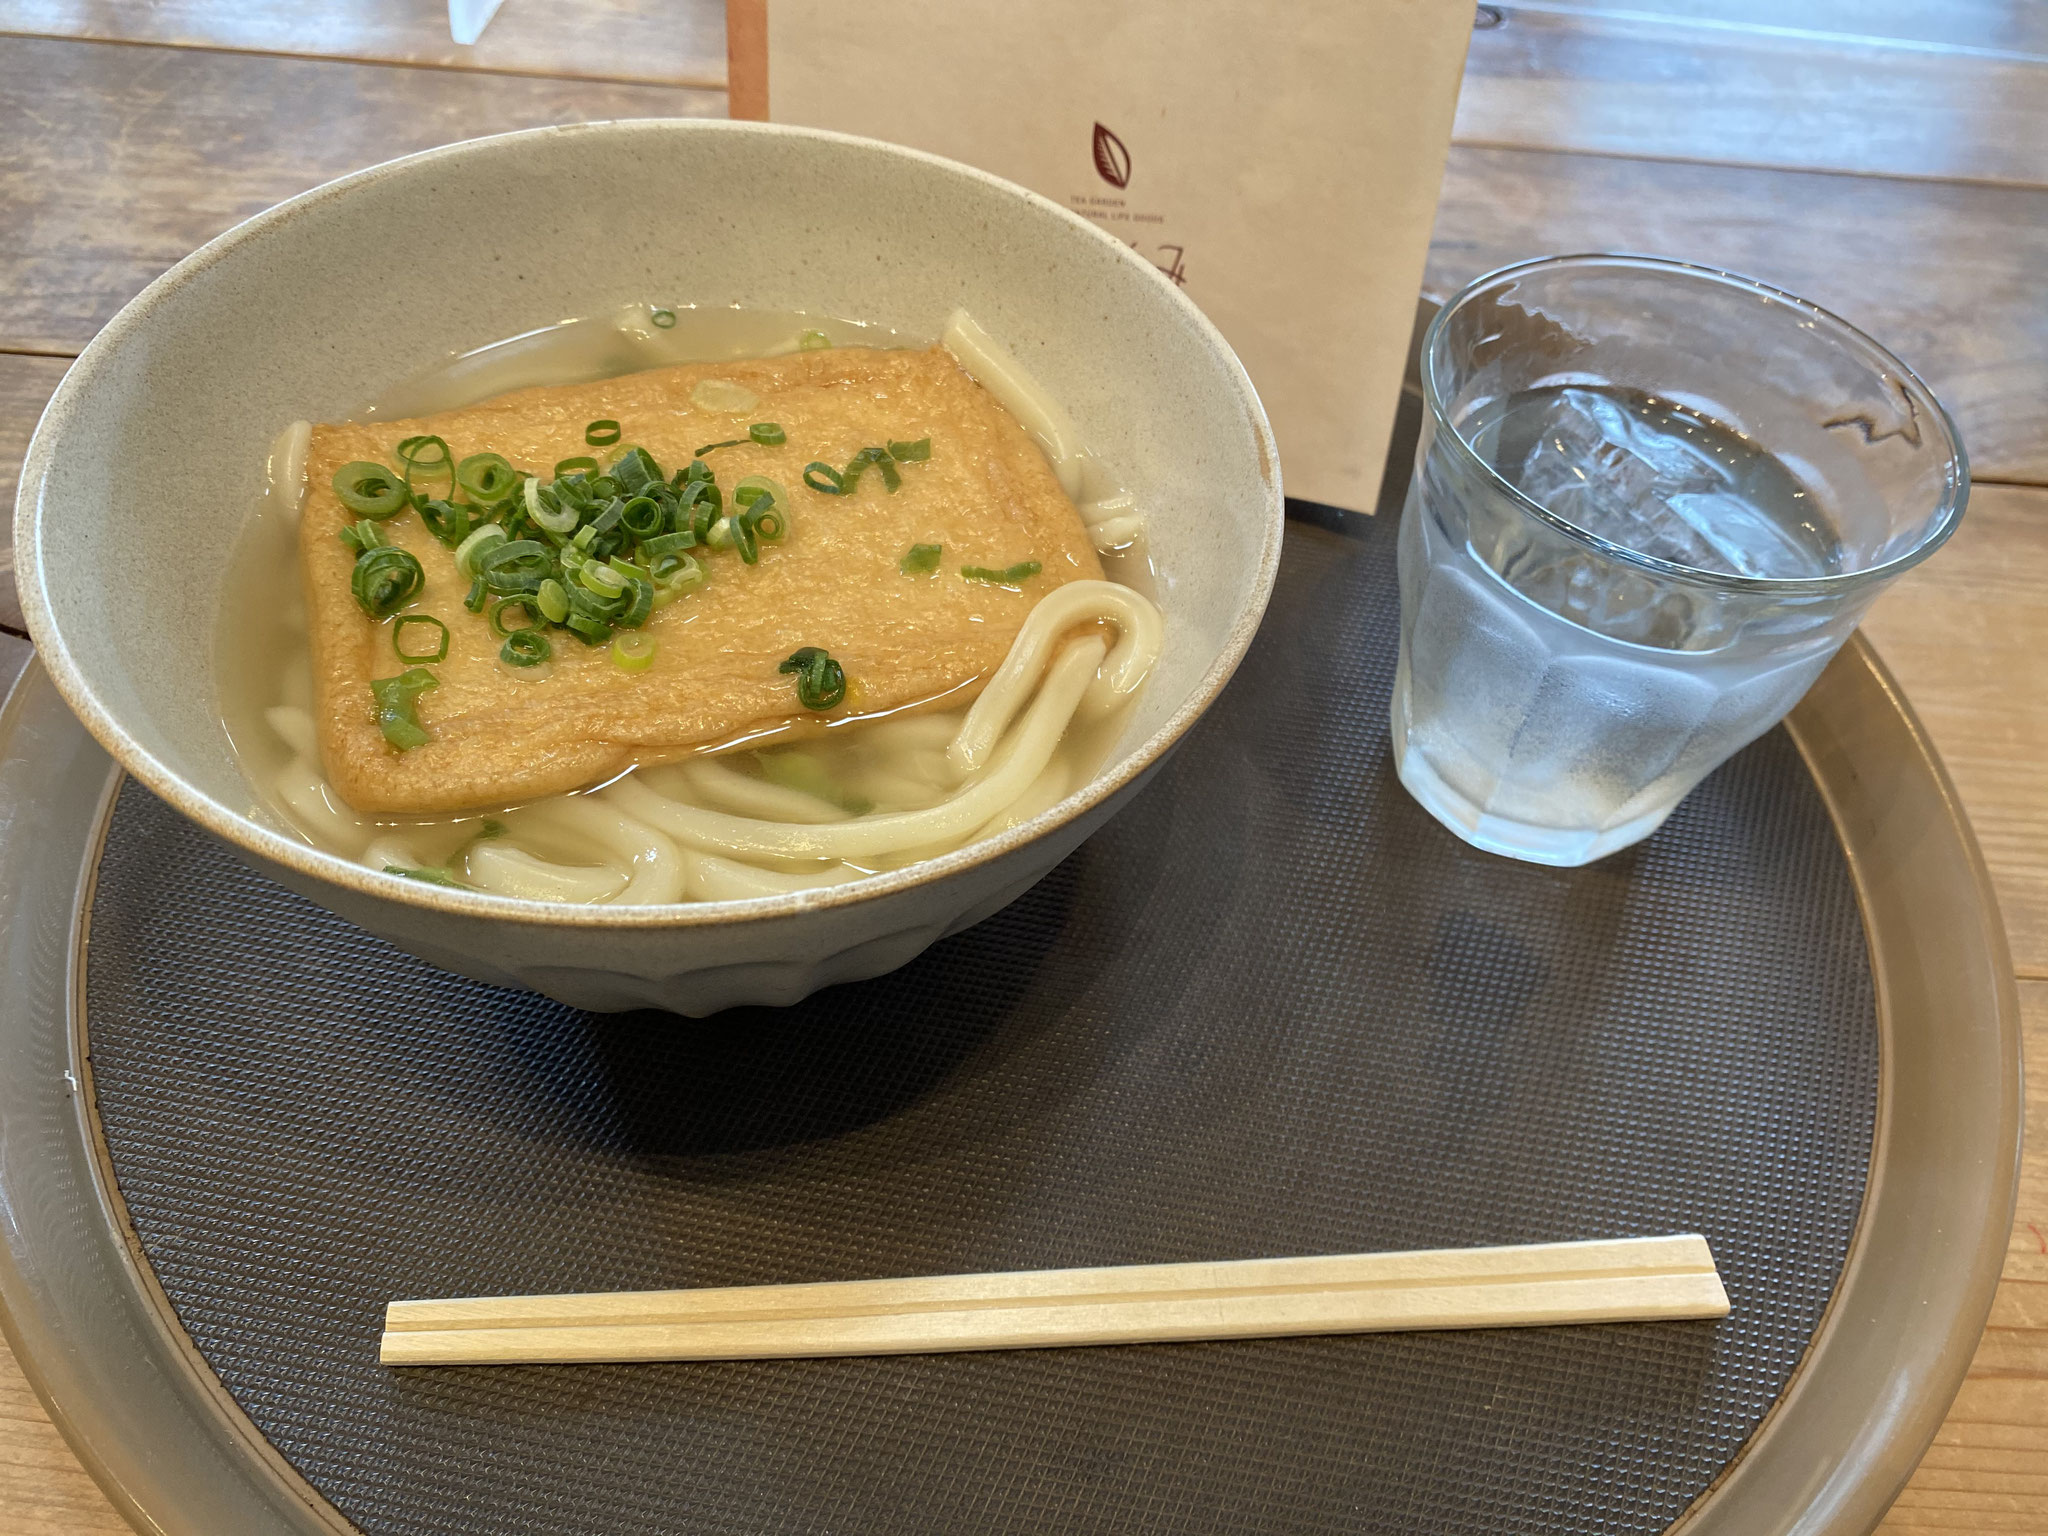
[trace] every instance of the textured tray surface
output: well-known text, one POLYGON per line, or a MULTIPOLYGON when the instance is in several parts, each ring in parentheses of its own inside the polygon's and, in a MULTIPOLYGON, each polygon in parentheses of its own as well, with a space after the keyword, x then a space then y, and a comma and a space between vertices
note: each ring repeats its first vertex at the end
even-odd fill
POLYGON ((1876 1099, 1878 1043, 1855 892, 1817 793, 1781 731, 1718 771, 1648 844, 1576 872, 1524 867, 1467 849, 1414 808, 1393 778, 1385 727, 1396 609, 1391 519, 1355 537, 1294 526, 1270 618, 1236 682, 1140 798, 1021 902, 893 976, 829 992, 789 1011, 736 1011, 698 1024, 657 1015, 593 1016, 438 973, 269 884, 132 783, 121 794, 93 905, 87 1005, 97 1102, 117 1178, 150 1261, 190 1335, 257 1426, 367 1533, 914 1532, 1658 1532, 1709 1486, 1779 1394, 1825 1306, 1860 1208, 1876 1099), (798 1362, 387 1372, 374 1360, 383 1304, 395 1297, 709 1285, 1599 1237, 1696 1229, 1709 1235, 1734 1303, 1725 1322, 798 1362))

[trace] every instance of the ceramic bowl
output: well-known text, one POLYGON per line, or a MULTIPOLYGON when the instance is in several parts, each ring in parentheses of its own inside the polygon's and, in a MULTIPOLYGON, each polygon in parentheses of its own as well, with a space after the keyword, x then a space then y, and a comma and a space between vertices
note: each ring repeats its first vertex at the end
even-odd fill
POLYGON ((287 886, 420 957, 466 975, 602 1010, 651 1005, 697 1016, 737 1004, 789 1004, 821 986, 885 972, 1021 895, 1120 806, 1219 692, 1249 645, 1275 579, 1283 512, 1275 448, 1260 402, 1228 345, 1168 279, 1113 236, 1031 192, 953 162, 877 142, 771 125, 655 120, 537 130, 454 145, 369 169, 297 197, 228 232, 165 274, 116 316, 80 357, 51 402, 26 456, 15 539, 23 601, 43 663, 82 721, 130 774, 287 886), (228 744, 210 675, 227 553, 258 492, 271 436, 293 419, 331 420, 454 353, 633 301, 812 311, 877 322, 909 336, 936 336, 950 310, 963 304, 1067 406, 1091 447, 1147 509, 1168 644, 1125 737, 1090 784, 1030 822, 941 858, 829 890, 744 901, 624 908, 531 904, 388 877, 309 847, 261 807, 228 744))

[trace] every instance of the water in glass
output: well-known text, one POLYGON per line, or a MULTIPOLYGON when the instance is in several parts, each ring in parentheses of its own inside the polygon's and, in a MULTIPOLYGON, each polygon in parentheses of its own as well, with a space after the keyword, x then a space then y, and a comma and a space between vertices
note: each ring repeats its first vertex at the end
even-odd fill
MULTIPOLYGON (((1402 776, 1412 793, 1482 847, 1550 862, 1578 863, 1645 836, 1710 767, 1776 721, 1807 688, 1836 646, 1832 625, 1779 615, 1777 653, 1761 671, 1750 647, 1730 645, 1748 616, 1724 595, 1672 583, 1560 536, 1528 517, 1487 478, 1437 462, 1416 479, 1405 516, 1403 578, 1412 584, 1394 729, 1402 776)), ((1825 577, 1841 567, 1842 548, 1810 491, 1789 468, 1739 432, 1700 413, 1630 388, 1571 385, 1521 391, 1461 424, 1474 450, 1507 484, 1601 540, 1697 570, 1774 578, 1825 577)))

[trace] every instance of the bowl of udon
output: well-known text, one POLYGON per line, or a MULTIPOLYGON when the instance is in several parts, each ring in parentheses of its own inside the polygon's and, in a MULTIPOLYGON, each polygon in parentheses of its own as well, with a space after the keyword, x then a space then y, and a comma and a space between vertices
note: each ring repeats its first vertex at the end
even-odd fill
POLYGON ((19 585, 41 660, 82 721, 130 775, 286 886, 437 966, 599 1010, 652 1006, 687 1014, 797 1000, 821 986, 878 975, 1019 897, 1127 800, 1221 690, 1252 639, 1276 572, 1283 510, 1276 454, 1262 407, 1230 348, 1170 280, 1119 239, 1041 197, 972 169, 888 144, 770 125, 662 120, 540 130, 459 144, 370 169, 297 197, 225 234, 149 286, 86 349, 53 399, 29 450, 16 512, 19 585))

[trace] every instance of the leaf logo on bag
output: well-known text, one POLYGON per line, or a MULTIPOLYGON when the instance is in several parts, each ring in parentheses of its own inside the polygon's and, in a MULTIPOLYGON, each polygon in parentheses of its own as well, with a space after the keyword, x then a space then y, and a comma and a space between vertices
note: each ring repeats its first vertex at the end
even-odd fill
POLYGON ((1131 159, 1129 151, 1117 135, 1098 121, 1094 126, 1093 143, 1093 155, 1095 167, 1102 178, 1111 185, 1121 189, 1127 186, 1131 172, 1131 159))

